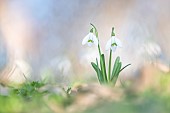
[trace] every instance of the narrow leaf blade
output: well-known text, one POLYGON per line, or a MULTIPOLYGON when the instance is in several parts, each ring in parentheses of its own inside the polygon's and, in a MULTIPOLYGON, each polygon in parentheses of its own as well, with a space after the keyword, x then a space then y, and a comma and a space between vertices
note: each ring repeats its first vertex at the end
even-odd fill
POLYGON ((119 73, 125 69, 127 67, 131 65, 132 64, 128 64, 122 68, 119 73))
POLYGON ((120 61, 120 57, 118 56, 115 61, 112 72, 111 78, 112 80, 115 75, 118 65, 120 61))
POLYGON ((115 85, 119 76, 120 71, 122 64, 123 63, 119 62, 115 72, 115 74, 112 79, 113 85, 115 85))
POLYGON ((101 69, 103 76, 103 77, 106 83, 107 81, 107 76, 106 72, 105 59, 104 55, 103 53, 100 57, 100 61, 101 69))
POLYGON ((104 82, 101 70, 99 68, 94 62, 91 62, 91 64, 95 71, 96 71, 99 82, 102 83, 104 82))

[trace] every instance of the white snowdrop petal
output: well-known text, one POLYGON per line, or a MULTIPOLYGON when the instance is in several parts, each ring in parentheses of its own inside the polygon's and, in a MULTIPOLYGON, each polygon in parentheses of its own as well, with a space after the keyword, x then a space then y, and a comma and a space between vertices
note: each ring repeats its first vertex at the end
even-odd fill
POLYGON ((89 33, 87 36, 86 35, 82 42, 82 45, 84 45, 88 42, 90 35, 89 33))
POLYGON ((93 36, 93 34, 91 33, 89 33, 89 40, 92 40, 93 36))
POLYGON ((110 49, 111 48, 112 40, 113 39, 109 39, 107 43, 106 44, 105 49, 106 51, 110 49))
POLYGON ((115 43, 115 38, 117 37, 113 36, 111 38, 111 42, 112 44, 115 43))
POLYGON ((112 46, 111 48, 112 52, 115 52, 117 47, 116 46, 112 46))
POLYGON ((122 42, 117 38, 115 38, 115 43, 116 41, 117 46, 122 47, 122 42))
POLYGON ((95 37, 97 36, 93 37, 94 44, 97 46, 98 46, 98 39, 95 37))
POLYGON ((88 42, 87 44, 90 48, 93 44, 92 42, 88 42))

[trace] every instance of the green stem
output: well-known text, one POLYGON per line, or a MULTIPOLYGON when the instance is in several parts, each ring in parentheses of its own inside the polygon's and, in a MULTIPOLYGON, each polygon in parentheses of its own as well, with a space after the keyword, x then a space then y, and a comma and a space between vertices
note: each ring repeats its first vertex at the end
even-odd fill
POLYGON ((98 38, 98 32, 96 27, 91 23, 90 22, 91 27, 92 25, 95 30, 96 37, 98 38))
POLYGON ((98 49, 100 57, 101 55, 101 51, 99 43, 98 45, 98 49))
POLYGON ((111 79, 111 68, 112 56, 112 50, 110 49, 109 64, 108 71, 108 81, 112 80, 111 79))
POLYGON ((98 40, 98 48, 100 59, 100 66, 102 73, 105 83, 107 83, 107 77, 105 65, 105 63, 104 59, 105 61, 104 56, 101 52, 99 41, 97 28, 92 24, 90 23, 93 28, 95 29, 95 33, 98 40))
POLYGON ((95 33, 98 40, 98 46, 99 54, 101 57, 101 51, 99 41, 97 28, 91 23, 89 24, 95 29, 95 33))
MULTIPOLYGON (((104 80, 106 84, 107 81, 107 78, 105 73, 104 70, 104 65, 102 59, 102 55, 100 47, 100 44, 98 44, 98 48, 100 59, 100 66, 103 77, 104 80)), ((99 41, 99 40, 98 39, 98 41, 99 41)))

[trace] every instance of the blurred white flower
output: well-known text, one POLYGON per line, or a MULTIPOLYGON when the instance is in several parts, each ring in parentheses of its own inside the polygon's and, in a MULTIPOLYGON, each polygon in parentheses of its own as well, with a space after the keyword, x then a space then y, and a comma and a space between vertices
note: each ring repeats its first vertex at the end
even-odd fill
POLYGON ((96 36, 91 32, 83 39, 82 44, 83 45, 87 44, 88 46, 92 46, 94 43, 97 47, 98 45, 98 40, 96 36))
POLYGON ((111 48, 112 52, 115 52, 117 47, 122 47, 122 43, 119 39, 114 36, 112 36, 111 39, 110 38, 106 45, 105 49, 108 50, 110 50, 111 48))

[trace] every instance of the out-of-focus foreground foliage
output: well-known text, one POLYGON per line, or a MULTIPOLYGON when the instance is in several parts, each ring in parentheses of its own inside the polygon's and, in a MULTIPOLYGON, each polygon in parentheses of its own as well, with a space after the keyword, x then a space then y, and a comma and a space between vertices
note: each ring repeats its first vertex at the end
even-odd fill
POLYGON ((105 113, 103 112, 112 113, 169 113, 170 109, 170 101, 169 103, 170 98, 169 96, 165 96, 165 97, 156 93, 154 93, 151 91, 150 91, 143 94, 138 97, 127 96, 127 98, 119 102, 117 102, 103 103, 94 108, 89 109, 84 112, 85 113, 105 113))
MULTIPOLYGON (((142 91, 137 91, 133 89, 134 85, 126 86, 122 87, 122 86, 115 87, 109 86, 102 86, 99 84, 91 85, 87 85, 81 84, 77 86, 73 86, 72 88, 67 87, 65 88, 52 84, 46 84, 42 82, 35 81, 31 82, 27 82, 22 85, 15 87, 16 88, 10 87, 6 88, 9 93, 2 93, 2 89, 0 96, 0 113, 105 113, 103 112, 112 113, 165 113, 169 113, 170 109, 170 101, 169 88, 170 78, 169 74, 158 73, 158 76, 155 76, 156 80, 156 85, 146 88, 142 91)), ((0 89, 4 88, 2 85, 0 89)))

